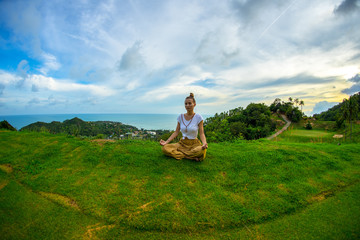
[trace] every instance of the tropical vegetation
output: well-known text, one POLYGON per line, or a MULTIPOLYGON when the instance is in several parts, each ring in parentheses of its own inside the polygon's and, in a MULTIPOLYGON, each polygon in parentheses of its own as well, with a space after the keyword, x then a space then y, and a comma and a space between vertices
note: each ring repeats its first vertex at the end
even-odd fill
POLYGON ((204 128, 208 142, 217 142, 230 141, 242 139, 250 140, 262 138, 266 137, 273 133, 277 126, 275 114, 285 114, 291 121, 296 122, 300 121, 302 119, 303 113, 299 110, 297 105, 304 106, 304 101, 297 99, 293 100, 290 96, 289 102, 285 102, 278 98, 268 107, 263 103, 251 103, 244 109, 240 107, 218 114, 216 114, 212 117, 206 119, 204 123, 204 128))
MULTIPOLYGON (((354 108, 356 103, 358 111, 360 110, 360 92, 349 97, 349 99, 345 99, 340 103, 332 107, 325 111, 318 114, 314 114, 313 117, 319 120, 324 121, 337 121, 341 118, 343 118, 343 116, 344 106, 347 110, 349 106, 350 107, 347 102, 347 101, 351 101, 352 105, 351 107, 354 108), (347 104, 347 106, 343 105, 347 104)), ((339 125, 341 126, 342 121, 339 125)))
POLYGON ((297 97, 294 101, 293 98, 289 97, 289 101, 287 102, 282 101, 280 98, 276 98, 274 101, 270 106, 270 110, 273 112, 279 112, 286 115, 289 120, 293 122, 297 122, 301 120, 303 115, 302 110, 303 109, 299 110, 298 105, 302 107, 304 105, 304 101, 302 100, 297 99, 297 97))
POLYGON ((351 139, 353 135, 353 123, 360 120, 360 92, 349 97, 349 99, 343 99, 343 102, 338 104, 331 108, 326 111, 319 114, 314 114, 314 118, 319 120, 326 121, 336 121, 336 129, 345 129, 345 135, 351 139))

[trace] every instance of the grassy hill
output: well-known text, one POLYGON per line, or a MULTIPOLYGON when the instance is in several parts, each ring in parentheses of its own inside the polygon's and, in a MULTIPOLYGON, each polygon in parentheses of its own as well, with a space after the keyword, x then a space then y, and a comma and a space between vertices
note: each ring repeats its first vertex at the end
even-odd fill
POLYGON ((337 144, 332 142, 319 143, 263 140, 215 143, 209 144, 206 161, 199 163, 188 160, 178 161, 164 156, 157 142, 128 140, 118 141, 99 141, 82 140, 69 136, 41 133, 0 131, 0 234, 3 239, 151 239, 171 239, 175 238, 192 239, 297 239, 358 239, 360 235, 360 157, 360 144, 352 143, 337 144))

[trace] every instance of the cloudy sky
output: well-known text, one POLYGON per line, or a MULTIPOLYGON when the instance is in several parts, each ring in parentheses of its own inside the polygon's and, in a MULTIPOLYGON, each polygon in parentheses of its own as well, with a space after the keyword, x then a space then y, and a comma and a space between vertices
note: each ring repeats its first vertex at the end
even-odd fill
POLYGON ((252 102, 270 104, 276 97, 286 100, 290 97, 302 99, 305 103, 304 110, 307 115, 322 111, 360 90, 360 0, 223 0, 196 0, 192 1, 176 0, 34 0, 0 0, 0 115, 62 113, 184 113, 183 100, 190 92, 194 92, 198 103, 196 111, 205 114, 212 114, 241 106, 245 107, 252 102))

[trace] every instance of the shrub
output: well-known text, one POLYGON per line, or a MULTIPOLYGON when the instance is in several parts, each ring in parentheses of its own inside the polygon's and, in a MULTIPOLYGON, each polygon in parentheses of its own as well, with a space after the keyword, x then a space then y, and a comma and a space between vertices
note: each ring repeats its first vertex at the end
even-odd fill
POLYGON ((311 122, 309 121, 308 121, 305 127, 307 130, 311 130, 312 128, 311 122))
POLYGON ((96 134, 98 135, 94 138, 99 139, 103 139, 104 138, 104 134, 96 134))

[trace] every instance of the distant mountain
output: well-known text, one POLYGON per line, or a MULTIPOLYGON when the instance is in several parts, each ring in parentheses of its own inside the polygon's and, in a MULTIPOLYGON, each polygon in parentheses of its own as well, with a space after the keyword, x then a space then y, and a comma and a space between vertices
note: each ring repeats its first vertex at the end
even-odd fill
POLYGON ((7 129, 13 131, 17 131, 16 128, 15 128, 5 120, 3 121, 1 121, 0 124, 0 129, 7 129))
POLYGON ((40 122, 33 123, 24 127, 19 130, 22 131, 35 131, 40 132, 44 131, 56 134, 57 133, 62 133, 79 136, 95 136, 99 134, 103 134, 107 136, 114 135, 119 136, 128 132, 137 131, 138 129, 134 126, 122 124, 121 122, 104 121, 86 122, 79 118, 75 117, 75 118, 61 122, 57 121, 54 121, 50 123, 40 122))

